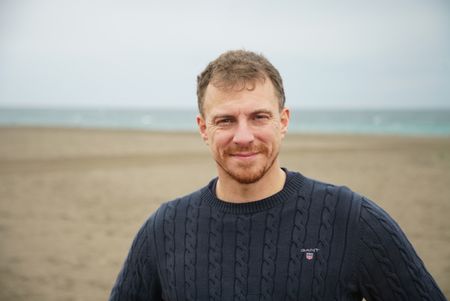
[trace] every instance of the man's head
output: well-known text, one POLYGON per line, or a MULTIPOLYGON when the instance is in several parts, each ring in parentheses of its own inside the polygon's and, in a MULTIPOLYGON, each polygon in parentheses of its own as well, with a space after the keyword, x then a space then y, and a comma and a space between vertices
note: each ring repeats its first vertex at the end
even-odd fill
POLYGON ((275 68, 263 57, 250 52, 240 51, 232 51, 224 54, 208 66, 200 76, 198 89, 200 113, 197 120, 201 136, 208 145, 217 165, 219 175, 219 179, 230 179, 241 184, 249 184, 257 182, 267 175, 273 175, 280 171, 278 157, 281 141, 286 133, 289 120, 289 110, 284 107, 284 95, 282 87, 281 78, 275 68), (275 85, 270 76, 276 78, 275 85))
POLYGON ((263 82, 269 79, 273 86, 279 102, 279 107, 280 111, 284 108, 285 102, 285 97, 282 79, 277 69, 263 56, 250 51, 240 50, 234 50, 223 53, 216 59, 208 64, 204 71, 197 77, 197 90, 198 108, 201 115, 204 116, 204 105, 205 93, 208 85, 212 85, 223 91, 240 90, 254 86, 258 82, 263 82))

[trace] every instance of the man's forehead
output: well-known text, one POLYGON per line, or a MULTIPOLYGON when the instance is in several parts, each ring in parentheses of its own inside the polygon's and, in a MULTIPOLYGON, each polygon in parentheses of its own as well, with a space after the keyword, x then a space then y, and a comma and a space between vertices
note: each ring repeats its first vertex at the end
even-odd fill
POLYGON ((255 105, 243 107, 241 106, 230 105, 218 106, 214 106, 209 109, 207 113, 208 117, 213 118, 224 116, 250 115, 257 113, 266 112, 271 112, 275 109, 271 106, 267 106, 267 104, 261 104, 259 105, 255 105))
POLYGON ((266 94, 268 93, 251 93, 251 91, 229 92, 225 92, 213 87, 205 96, 204 111, 205 117, 210 118, 227 115, 227 116, 244 114, 245 115, 250 115, 256 112, 272 112, 274 113, 279 109, 277 97, 274 93, 266 94))
POLYGON ((217 100, 232 99, 234 98, 241 93, 242 93, 242 90, 232 89, 224 89, 220 87, 218 87, 212 84, 209 84, 206 89, 205 96, 205 104, 207 105, 211 105, 211 103, 217 100))

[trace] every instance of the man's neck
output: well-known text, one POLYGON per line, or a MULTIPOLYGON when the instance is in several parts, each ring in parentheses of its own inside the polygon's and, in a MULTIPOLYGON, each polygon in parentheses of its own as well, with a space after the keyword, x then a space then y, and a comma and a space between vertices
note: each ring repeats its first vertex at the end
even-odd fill
POLYGON ((238 203, 250 202, 260 200, 272 196, 283 189, 286 179, 286 173, 278 166, 274 166, 258 181, 251 184, 243 184, 236 181, 235 180, 225 176, 219 177, 216 187, 216 194, 219 199, 229 202, 238 203))

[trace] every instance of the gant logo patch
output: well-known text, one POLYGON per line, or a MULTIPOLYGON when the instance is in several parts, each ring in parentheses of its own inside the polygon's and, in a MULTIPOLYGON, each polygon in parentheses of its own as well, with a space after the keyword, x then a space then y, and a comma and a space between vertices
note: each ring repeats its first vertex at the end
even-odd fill
POLYGON ((300 251, 300 252, 305 254, 305 258, 310 261, 311 260, 315 259, 314 258, 320 250, 321 249, 315 248, 306 249, 302 248, 300 251))

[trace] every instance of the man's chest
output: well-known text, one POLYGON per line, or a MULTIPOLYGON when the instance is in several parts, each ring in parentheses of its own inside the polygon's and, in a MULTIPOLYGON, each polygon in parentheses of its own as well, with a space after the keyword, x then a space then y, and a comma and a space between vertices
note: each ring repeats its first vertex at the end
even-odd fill
POLYGON ((186 226, 170 239, 166 236, 159 253, 159 271, 165 295, 171 300, 323 300, 326 291, 340 293, 342 286, 339 280, 348 269, 343 263, 347 254, 344 244, 336 243, 332 240, 340 238, 336 232, 346 225, 335 216, 327 216, 329 223, 308 223, 307 217, 297 211, 285 212, 274 210, 263 215, 241 217, 220 215, 203 219, 197 214, 197 218, 185 222, 186 226))

